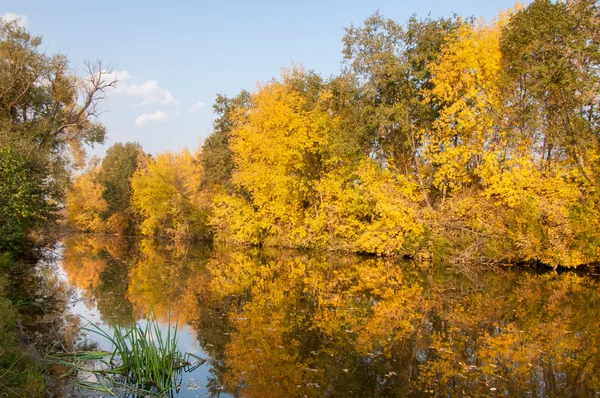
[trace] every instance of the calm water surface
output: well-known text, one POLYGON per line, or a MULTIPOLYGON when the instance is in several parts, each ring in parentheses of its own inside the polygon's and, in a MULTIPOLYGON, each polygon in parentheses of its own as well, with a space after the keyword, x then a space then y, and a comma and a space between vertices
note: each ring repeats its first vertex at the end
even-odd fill
MULTIPOLYGON (((54 284, 70 294, 65 316, 80 324, 77 314, 105 329, 131 323, 132 317, 141 322, 152 308, 163 325, 171 318, 179 323, 180 349, 209 360, 193 371, 184 373, 183 386, 172 394, 178 397, 353 397, 452 396, 600 396, 600 285, 593 273, 542 272, 531 269, 497 269, 439 266, 366 257, 232 247, 162 245, 151 240, 133 242, 118 238, 79 235, 66 238, 58 248, 59 255, 50 268, 54 284)), ((92 334, 78 337, 75 347, 97 344, 101 349, 111 349, 109 343, 92 334)))

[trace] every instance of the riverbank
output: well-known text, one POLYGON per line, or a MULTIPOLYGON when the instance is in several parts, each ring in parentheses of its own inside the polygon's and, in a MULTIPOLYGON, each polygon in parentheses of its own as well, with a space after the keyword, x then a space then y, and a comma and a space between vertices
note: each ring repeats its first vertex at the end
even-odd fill
POLYGON ((0 254, 0 397, 42 397, 46 386, 42 367, 36 363, 32 354, 24 344, 18 325, 18 307, 11 299, 9 292, 9 273, 18 265, 5 254, 0 254))

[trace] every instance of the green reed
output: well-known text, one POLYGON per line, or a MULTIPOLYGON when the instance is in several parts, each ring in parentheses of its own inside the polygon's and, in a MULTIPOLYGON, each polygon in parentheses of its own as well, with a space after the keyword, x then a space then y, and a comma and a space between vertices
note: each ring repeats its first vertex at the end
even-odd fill
POLYGON ((137 323, 130 327, 116 326, 110 334, 94 324, 81 329, 96 334, 107 339, 114 347, 107 364, 108 368, 101 371, 102 374, 123 376, 126 381, 119 384, 126 384, 137 390, 159 393, 170 391, 175 385, 175 377, 188 363, 185 357, 177 347, 178 337, 176 324, 172 326, 170 320, 164 333, 152 310, 144 325, 137 323))

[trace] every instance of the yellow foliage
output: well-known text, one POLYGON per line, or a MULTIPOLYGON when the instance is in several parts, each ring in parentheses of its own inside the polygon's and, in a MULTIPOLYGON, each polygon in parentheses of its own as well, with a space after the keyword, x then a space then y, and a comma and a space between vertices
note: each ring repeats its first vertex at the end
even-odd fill
POLYGON ((204 231, 206 202, 200 189, 200 183, 202 172, 199 164, 188 150, 184 149, 181 153, 164 152, 160 154, 140 166, 131 179, 133 205, 142 218, 140 229, 143 235, 166 235, 174 238, 197 237, 205 237, 208 231, 204 231))
POLYGON ((424 91, 426 102, 433 101, 441 105, 439 117, 434 123, 433 129, 425 134, 425 158, 434 165, 433 179, 434 185, 440 189, 456 189, 473 182, 473 175, 486 152, 495 150, 495 146, 503 137, 495 122, 497 113, 500 112, 500 79, 501 55, 499 42, 501 31, 499 23, 488 27, 481 21, 478 25, 464 24, 448 39, 438 60, 429 66, 432 77, 433 88, 424 91))
POLYGON ((424 92, 425 101, 439 103, 440 113, 431 131, 425 134, 424 158, 431 164, 433 186, 442 192, 444 200, 436 217, 443 220, 439 234, 452 241, 453 227, 474 232, 465 252, 475 251, 476 247, 486 247, 480 255, 494 261, 538 261, 555 266, 576 266, 598 260, 597 239, 590 236, 598 225, 587 232, 578 227, 583 217, 573 218, 573 214, 588 214, 588 223, 593 200, 584 199, 586 191, 595 190, 584 178, 575 164, 567 158, 550 166, 537 156, 534 143, 510 130, 512 126, 506 125, 504 111, 506 107, 502 84, 500 40, 502 29, 511 15, 507 13, 491 26, 484 23, 462 25, 446 42, 439 59, 429 66, 433 86, 424 92), (589 237, 587 241, 581 239, 585 234, 589 237))
MULTIPOLYGON (((489 259, 502 260, 509 262, 524 261, 539 261, 547 265, 571 267, 596 261, 598 259, 596 227, 598 220, 594 215, 593 199, 585 197, 577 183, 552 170, 543 171, 526 155, 506 160, 500 164, 494 156, 490 155, 484 158, 484 164, 479 170, 482 185, 482 190, 462 196, 455 196, 444 205, 443 212, 455 221, 464 220, 463 226, 486 236, 485 242, 486 252, 480 253, 489 259)), ((448 233, 444 229, 441 234, 448 233)))
MULTIPOLYGON (((307 98, 292 87, 292 79, 304 78, 303 70, 293 70, 286 73, 282 82, 274 81, 260 88, 252 97, 250 107, 237 109, 230 141, 236 167, 233 174, 233 182, 242 194, 232 198, 217 197, 215 215, 211 223, 216 229, 217 237, 257 244, 271 237, 281 244, 303 245, 307 243, 307 237, 303 227, 304 220, 316 203, 313 180, 318 177, 322 166, 320 160, 327 147, 328 138, 336 122, 332 116, 317 105, 309 104, 307 98)), ((321 99, 327 99, 327 93, 321 93, 321 99)))
POLYGON ((244 199, 238 196, 221 194, 214 197, 210 225, 216 230, 216 238, 219 240, 224 240, 236 243, 251 244, 257 245, 261 243, 263 238, 263 232, 262 228, 268 221, 261 222, 260 216, 253 206, 244 199))
MULTIPOLYGON (((163 153, 142 161, 131 180, 133 207, 139 216, 141 234, 166 235, 174 239, 208 237, 243 244, 341 250, 385 256, 451 256, 455 262, 541 262, 554 266, 576 266, 600 261, 600 175, 594 74, 591 55, 597 49, 586 35, 597 27, 592 20, 597 10, 587 9, 584 20, 571 13, 583 13, 579 6, 537 2, 501 13, 492 24, 460 20, 410 20, 404 38, 399 26, 376 15, 366 21, 365 29, 349 29, 345 51, 354 73, 328 81, 297 66, 283 72, 282 78, 260 85, 252 95, 244 91, 235 98, 217 97, 215 131, 203 152, 163 153), (561 49, 570 48, 563 65, 535 64, 534 49, 520 41, 539 14, 565 20, 566 26, 556 26, 556 33, 540 31, 548 43, 541 53, 552 57, 561 49), (580 32, 573 32, 574 20, 587 26, 580 32), (552 43, 554 33, 562 39, 552 43)), ((94 170, 77 178, 67 198, 67 219, 81 230, 118 233, 131 223, 129 210, 109 215, 94 170)), ((126 209, 127 190, 114 191, 107 186, 103 195, 126 209)))
POLYGON ((218 238, 241 243, 270 244, 341 249, 380 254, 406 254, 412 252, 424 231, 424 226, 416 221, 418 195, 417 186, 406 177, 395 175, 367 158, 347 167, 330 154, 334 144, 330 138, 336 132, 337 120, 327 109, 326 102, 333 94, 325 89, 310 103, 306 93, 301 93, 295 88, 293 79, 303 78, 305 72, 297 69, 285 74, 282 82, 274 81, 262 87, 251 98, 252 106, 237 109, 230 145, 233 152, 236 167, 233 173, 233 181, 239 193, 232 195, 220 195, 215 198, 211 221, 218 238))
POLYGON ((401 175, 394 175, 391 171, 383 169, 370 159, 362 159, 355 168, 340 168, 329 173, 323 177, 317 188, 321 198, 321 202, 316 216, 309 221, 309 231, 323 236, 323 245, 353 251, 390 255, 397 254, 413 254, 418 242, 424 233, 424 225, 418 221, 418 208, 416 204, 419 200, 418 186, 401 175))
POLYGON ((66 197, 66 217, 69 222, 79 230, 91 232, 106 232, 108 227, 100 215, 108 209, 108 204, 102 197, 103 188, 96 180, 98 169, 96 168, 75 178, 71 187, 67 192, 66 197))

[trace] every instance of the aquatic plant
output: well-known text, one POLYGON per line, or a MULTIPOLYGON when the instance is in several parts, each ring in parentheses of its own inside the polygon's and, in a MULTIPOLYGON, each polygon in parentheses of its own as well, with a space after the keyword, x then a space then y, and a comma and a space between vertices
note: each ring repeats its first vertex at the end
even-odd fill
POLYGON ((119 367, 112 369, 112 372, 125 374, 129 376, 140 385, 155 385, 161 392, 172 387, 173 375, 183 362, 183 357, 177 346, 177 326, 173 327, 169 324, 165 335, 161 330, 152 312, 145 326, 137 324, 130 328, 114 327, 112 337, 98 327, 85 329, 89 331, 94 331, 106 338, 114 345, 115 349, 111 357, 112 363, 117 356, 121 363, 119 367))
POLYGON ((71 370, 88 372, 96 376, 96 381, 90 382, 79 380, 78 384, 85 388, 110 394, 114 396, 119 396, 121 391, 159 395, 165 394, 181 386, 181 373, 191 365, 191 357, 196 358, 201 365, 203 360, 189 353, 184 354, 177 348, 178 338, 177 324, 172 325, 169 320, 166 330, 162 329, 152 310, 146 320, 141 322, 137 322, 130 326, 116 326, 109 332, 92 323, 81 329, 95 334, 108 340, 114 348, 110 351, 82 352, 74 354, 68 354, 70 361, 60 360, 63 365, 69 366, 71 370), (90 361, 99 361, 102 365, 100 370, 88 370, 85 365, 90 361))

